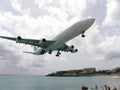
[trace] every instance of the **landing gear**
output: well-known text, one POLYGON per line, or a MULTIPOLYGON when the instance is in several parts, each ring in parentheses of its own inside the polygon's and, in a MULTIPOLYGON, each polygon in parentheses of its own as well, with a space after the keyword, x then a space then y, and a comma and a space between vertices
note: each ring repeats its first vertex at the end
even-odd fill
POLYGON ((61 53, 60 54, 56 54, 56 57, 59 57, 61 53))
POLYGON ((43 48, 40 53, 40 54, 44 54, 45 52, 45 50, 43 48))
POLYGON ((85 37, 84 33, 86 32, 82 32, 81 38, 82 36, 84 38, 85 37))
POLYGON ((81 37, 83 37, 84 39, 85 35, 83 33, 81 37))
POLYGON ((51 49, 48 53, 51 54, 52 54, 52 53, 51 49))
POLYGON ((58 58, 60 54, 61 55, 60 51, 58 50, 57 54, 56 55, 58 58))

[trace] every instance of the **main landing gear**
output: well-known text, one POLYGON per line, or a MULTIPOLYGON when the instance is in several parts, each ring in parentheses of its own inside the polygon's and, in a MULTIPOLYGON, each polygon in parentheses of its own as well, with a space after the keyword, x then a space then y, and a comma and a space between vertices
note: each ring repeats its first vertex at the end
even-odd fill
POLYGON ((51 49, 48 53, 51 54, 52 54, 52 53, 51 49))
MULTIPOLYGON (((61 54, 59 49, 57 53, 55 56, 59 57, 61 54)), ((50 51, 47 53, 52 54, 52 50, 48 50, 50 51)))
POLYGON ((60 51, 58 50, 57 54, 56 55, 58 58, 60 54, 61 55, 60 51))

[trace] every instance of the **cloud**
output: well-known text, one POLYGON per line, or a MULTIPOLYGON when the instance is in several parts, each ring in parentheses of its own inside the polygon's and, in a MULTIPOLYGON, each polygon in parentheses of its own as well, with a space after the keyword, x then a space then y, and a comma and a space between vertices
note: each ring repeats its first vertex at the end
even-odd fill
MULTIPOLYGON (((21 67, 19 67, 18 63, 19 65, 21 58, 22 60, 22 55, 21 57, 20 53, 16 53, 15 50, 16 50, 12 45, 11 47, 9 43, 9 45, 6 45, 3 43, 4 44, 0 43, 0 60, 1 64, 0 65, 4 66, 0 68, 2 68, 7 69, 5 70, 12 69, 8 71, 13 71, 11 70, 15 71, 13 70, 18 71, 23 71, 21 70, 25 71, 28 69, 21 67)), ((23 63, 22 66, 24 66, 23 63)), ((11 72, 14 73, 16 72, 11 72)), ((2 71, 1 69, 0 71, 2 71)))
POLYGON ((105 19, 103 23, 103 25, 108 26, 119 26, 120 24, 120 14, 119 10, 120 6, 120 0, 106 0, 107 4, 106 3, 106 8, 107 10, 105 19))
MULTIPOLYGON (((17 45, 11 41, 3 40, 0 41, 0 49, 1 47, 0 56, 0 68, 1 66, 0 72, 7 73, 5 72, 12 73, 17 73, 22 72, 25 74, 43 74, 58 70, 70 69, 75 68, 81 68, 89 66, 94 60, 108 60, 113 59, 111 60, 118 59, 119 57, 119 45, 119 36, 114 36, 110 37, 104 36, 102 32, 100 30, 100 26, 96 23, 84 34, 86 34, 86 38, 85 39, 78 37, 67 44, 71 45, 75 45, 75 47, 79 49, 79 52, 75 54, 64 53, 61 57, 57 58, 55 56, 55 51, 52 55, 36 56, 22 53, 22 51, 26 50, 27 51, 33 51, 33 49, 31 46, 17 45), (88 62, 88 59, 90 63, 85 63, 88 62), (11 70, 8 69, 10 68, 11 70)), ((40 39, 44 38, 52 40, 51 39, 53 38, 58 34, 74 23, 87 17, 83 15, 87 12, 86 10, 92 5, 94 5, 98 2, 95 0, 80 0, 82 1, 76 0, 62 0, 64 1, 58 0, 19 0, 21 1, 15 0, 10 0, 10 5, 8 6, 12 9, 7 10, 4 8, 1 10, 0 8, 0 35, 7 36, 13 36, 17 37, 18 35, 23 37, 24 38, 40 39)), ((107 12, 109 11, 107 8, 107 12)), ((109 15, 112 16, 112 14, 109 15)))
POLYGON ((113 36, 111 37, 106 37, 106 38, 98 47, 98 53, 104 56, 104 60, 112 60, 119 59, 120 58, 120 54, 119 47, 120 49, 119 43, 120 45, 120 38, 119 40, 120 37, 118 36, 113 36))
POLYGON ((17 0, 11 0, 12 4, 11 2, 13 8, 16 10, 20 11, 21 12, 22 11, 21 7, 22 7, 17 0))
POLYGON ((66 18, 70 18, 77 17, 77 15, 80 19, 83 13, 86 9, 88 4, 95 4, 96 1, 95 0, 91 0, 87 1, 88 0, 81 0, 80 2, 77 0, 73 0, 75 1, 71 0, 67 1, 67 0, 62 1, 60 0, 52 1, 54 0, 45 0, 47 1, 43 0, 39 1, 40 0, 36 0, 36 4, 38 4, 39 8, 44 8, 50 13, 48 14, 55 15, 59 15, 59 17, 62 13, 63 15, 63 17, 62 18, 67 19, 65 18, 64 18, 64 15, 68 17, 66 18))
POLYGON ((119 52, 120 44, 120 36, 115 35, 113 36, 104 36, 104 34, 100 32, 99 28, 100 27, 95 25, 92 29, 88 31, 89 35, 88 33, 85 45, 86 51, 90 53, 92 56, 93 54, 93 59, 96 60, 115 60, 120 58, 120 50, 119 52))

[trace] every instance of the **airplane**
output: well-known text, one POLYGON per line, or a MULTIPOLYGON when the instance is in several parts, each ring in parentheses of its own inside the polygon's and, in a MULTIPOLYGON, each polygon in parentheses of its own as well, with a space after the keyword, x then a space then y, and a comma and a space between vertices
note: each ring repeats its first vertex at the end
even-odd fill
POLYGON ((53 51, 57 51, 57 52, 56 56, 59 57, 59 54, 60 56, 62 51, 67 52, 75 53, 79 50, 77 49, 75 49, 73 45, 71 46, 69 46, 65 43, 72 39, 80 35, 81 33, 81 37, 85 38, 83 37, 85 37, 84 33, 90 28, 95 21, 95 19, 93 18, 88 18, 88 19, 81 21, 79 21, 68 28, 57 36, 51 40, 47 40, 44 38, 40 40, 32 39, 27 39, 23 38, 20 36, 19 36, 16 38, 12 37, 0 36, 0 38, 11 40, 16 42, 17 43, 21 43, 34 46, 34 52, 23 51, 25 52, 23 53, 29 53, 35 55, 43 55, 47 53, 52 54, 53 51))

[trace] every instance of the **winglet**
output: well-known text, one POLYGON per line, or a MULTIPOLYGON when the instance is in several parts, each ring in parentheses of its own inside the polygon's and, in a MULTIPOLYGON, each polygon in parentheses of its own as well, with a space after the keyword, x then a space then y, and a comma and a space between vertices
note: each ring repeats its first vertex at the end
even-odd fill
POLYGON ((0 36, 0 38, 11 40, 16 41, 16 38, 3 36, 0 36))
POLYGON ((0 36, 0 38, 7 38, 4 36, 0 36))

